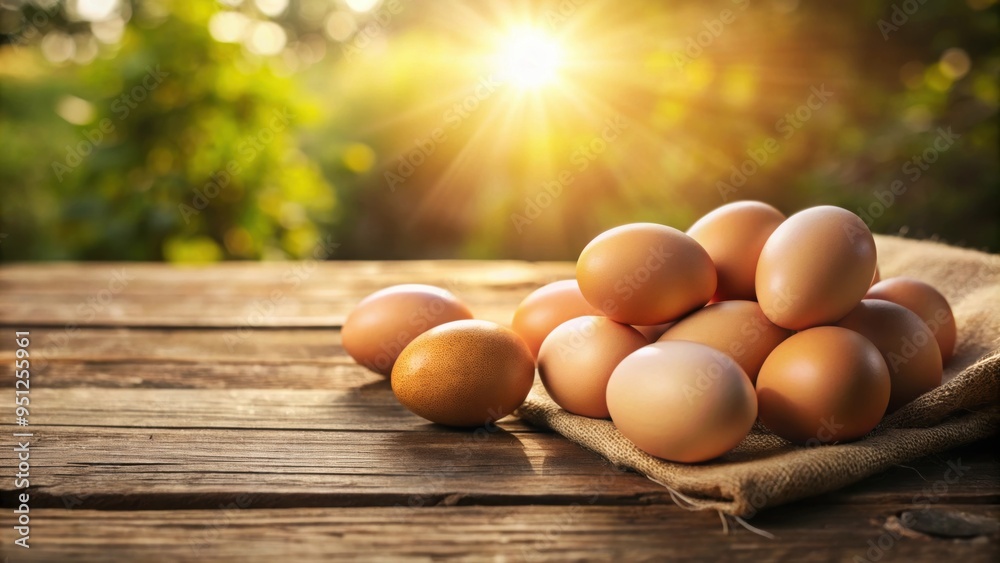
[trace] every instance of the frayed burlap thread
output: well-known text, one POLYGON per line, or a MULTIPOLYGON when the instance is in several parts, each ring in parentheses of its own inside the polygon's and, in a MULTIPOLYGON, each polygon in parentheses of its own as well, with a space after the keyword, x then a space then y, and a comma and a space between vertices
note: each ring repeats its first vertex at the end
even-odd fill
POLYGON ((854 442, 807 447, 794 446, 757 425, 740 445, 720 458, 701 464, 671 463, 645 454, 620 434, 610 421, 577 416, 560 409, 537 384, 516 415, 533 424, 548 428, 626 468, 633 469, 667 488, 686 508, 713 509, 735 516, 748 517, 763 509, 841 488, 898 464, 988 437, 1000 429, 1000 256, 923 241, 877 235, 879 262, 883 277, 907 275, 931 283, 949 299, 960 331, 955 356, 947 363, 943 385, 893 413, 865 438, 854 442))

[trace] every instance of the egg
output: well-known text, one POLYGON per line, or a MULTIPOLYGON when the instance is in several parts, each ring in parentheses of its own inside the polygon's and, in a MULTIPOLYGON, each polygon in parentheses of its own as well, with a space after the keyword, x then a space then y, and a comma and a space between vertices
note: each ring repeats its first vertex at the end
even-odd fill
POLYGON ((607 387, 607 403, 612 420, 620 432, 640 449, 654 456, 676 462, 695 463, 715 458, 730 450, 747 436, 757 416, 757 402, 753 387, 743 370, 728 356, 706 345, 684 341, 667 341, 647 345, 627 356, 613 371, 607 387))
POLYGON ((515 311, 511 328, 522 337, 536 358, 543 341, 550 332, 562 323, 575 317, 604 314, 583 297, 576 280, 563 280, 547 284, 535 290, 522 300, 515 311))
POLYGON ((807 209, 793 215, 774 230, 761 251, 755 278, 757 299, 765 314, 775 325, 794 330, 835 323, 857 305, 870 287, 876 264, 876 249, 873 238, 866 224, 856 215, 839 207, 821 206, 807 209))
POLYGON ((613 228, 597 236, 582 251, 577 262, 576 277, 585 299, 613 320, 630 325, 653 325, 672 321, 706 304, 715 292, 717 279, 714 266, 707 252, 689 236, 673 228, 653 223, 634 223, 613 228))
POLYGON ((388 376, 400 352, 415 338, 428 329, 452 321, 473 318, 472 312, 450 292, 434 286, 418 284, 405 284, 390 287, 374 292, 359 303, 346 319, 341 332, 342 344, 347 353, 360 364, 375 372, 388 376))
POLYGON ((755 276, 759 256, 766 241, 776 228, 785 220, 785 216, 775 208, 765 203, 754 201, 740 201, 721 206, 705 215, 692 225, 687 234, 705 248, 714 263, 718 276, 718 285, 713 301, 738 300, 756 300, 755 276))
POLYGON ((606 399, 607 384, 612 372, 624 358, 639 348, 648 344, 647 338, 631 326, 618 323, 602 316, 586 316, 572 319, 561 324, 544 339, 538 358, 538 371, 542 382, 551 398, 564 409, 572 413, 593 418, 607 418, 609 414, 606 399))
POLYGON ((658 340, 662 342, 672 340, 683 340, 701 343, 727 354, 737 362, 753 384, 756 380, 761 366, 772 350, 793 333, 772 323, 764 314, 759 305, 754 301, 733 300, 711 304, 676 322, 658 340))
POLYGON ((881 281, 881 274, 878 265, 876 264, 875 272, 872 280, 871 285, 873 286, 881 281))
POLYGON ((898 304, 878 299, 865 299, 845 317, 839 321, 837 325, 857 332, 872 342, 882 355, 888 367, 892 386, 887 412, 891 413, 926 392, 930 391, 941 384, 943 365, 940 349, 930 329, 917 314, 898 304))
POLYGON ((954 316, 946 298, 932 286, 924 282, 908 277, 894 277, 877 283, 866 293, 866 299, 879 299, 889 301, 902 306, 917 314, 928 326, 934 334, 939 346, 943 362, 947 362, 953 355, 957 337, 957 328, 954 316))
POLYGON ((760 420, 772 432, 792 442, 812 446, 853 440, 863 436, 876 427, 885 412, 890 399, 890 377, 887 365, 879 351, 868 339, 853 331, 838 327, 825 326, 810 329, 797 333, 778 345, 765 361, 758 376, 756 387, 760 420))
POLYGON ((435 423, 459 427, 483 426, 508 415, 523 403, 533 383, 535 366, 533 357, 523 340, 511 330, 498 324, 480 320, 460 320, 434 327, 414 339, 399 356, 391 373, 391 387, 398 401, 415 414, 435 423))

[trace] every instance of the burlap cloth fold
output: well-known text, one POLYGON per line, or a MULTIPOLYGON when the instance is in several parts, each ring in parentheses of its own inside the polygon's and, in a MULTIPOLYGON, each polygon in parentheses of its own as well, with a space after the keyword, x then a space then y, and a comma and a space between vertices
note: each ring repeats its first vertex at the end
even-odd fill
POLYGON ((570 414, 556 405, 538 384, 516 414, 532 424, 548 428, 626 468, 632 469, 667 487, 678 503, 694 509, 713 509, 745 518, 764 508, 838 489, 897 464, 991 436, 1000 428, 1000 256, 923 241, 877 235, 879 263, 883 278, 904 275, 927 281, 943 293, 952 306, 959 330, 956 354, 946 365, 943 385, 887 417, 871 434, 856 442, 809 447, 793 446, 758 425, 736 449, 720 458, 701 464, 678 464, 657 459, 637 449, 607 420, 596 420, 570 414))

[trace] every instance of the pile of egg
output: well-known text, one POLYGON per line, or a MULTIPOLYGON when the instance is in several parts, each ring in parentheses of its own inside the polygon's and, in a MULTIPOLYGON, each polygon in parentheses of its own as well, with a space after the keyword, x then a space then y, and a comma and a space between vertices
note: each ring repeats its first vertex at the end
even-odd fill
POLYGON ((820 445, 855 440, 872 431, 885 416, 941 384, 943 364, 952 355, 956 337, 955 321, 946 299, 929 284, 903 277, 879 280, 874 239, 863 220, 846 210, 830 206, 812 207, 788 217, 765 203, 746 201, 724 205, 701 218, 686 233, 652 222, 622 225, 600 234, 583 249, 576 266, 576 279, 553 282, 529 294, 516 309, 511 328, 473 318, 469 309, 447 290, 425 285, 401 285, 378 291, 362 301, 343 324, 343 348, 361 364, 390 378, 393 391, 403 405, 426 420, 452 426, 482 426, 510 414, 526 399, 537 371, 550 397, 565 411, 590 418, 610 418, 622 435, 648 454, 672 461, 694 463, 718 457, 742 442, 758 419, 769 431, 799 445, 820 445))

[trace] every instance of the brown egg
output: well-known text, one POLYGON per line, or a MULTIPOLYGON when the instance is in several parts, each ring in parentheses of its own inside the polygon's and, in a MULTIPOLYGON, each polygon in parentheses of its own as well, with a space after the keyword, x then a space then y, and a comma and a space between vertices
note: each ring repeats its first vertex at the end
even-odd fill
POLYGON ((714 262, 718 275, 718 286, 713 301, 738 300, 756 300, 755 275, 760 252, 773 231, 785 220, 785 216, 774 207, 758 201, 740 201, 721 206, 701 217, 686 233, 703 246, 714 262))
POLYGON ((511 330, 492 322, 476 320, 462 320, 444 324, 426 331, 411 342, 400 355, 392 371, 391 380, 392 389, 400 403, 416 414, 430 421, 450 426, 467 427, 484 425, 506 416, 522 404, 534 380, 534 360, 522 339, 511 330))
POLYGON ((667 341, 647 345, 627 356, 615 369, 608 383, 607 400, 609 411, 618 430, 638 447, 651 455, 672 461, 690 463, 705 461, 719 456, 736 446, 749 432, 757 416, 756 396, 748 378, 734 361, 726 355, 706 345, 685 341, 667 341))
POLYGON ((451 293, 438 287, 419 284, 405 284, 390 287, 374 292, 360 302, 347 318, 342 328, 342 344, 347 353, 360 364, 375 372, 388 376, 400 352, 416 337, 428 329, 452 321, 473 318, 471 311, 451 293))
POLYGON ((515 311, 511 328, 522 337, 536 358, 540 347, 547 335, 560 324, 573 318, 588 315, 603 315, 601 311, 593 306, 583 297, 576 280, 564 280, 550 283, 535 290, 522 300, 515 311))
POLYGON ((881 281, 881 276, 879 268, 877 264, 876 265, 875 271, 871 284, 873 286, 881 281))
POLYGON ((700 245, 682 232, 667 226, 650 223, 633 223, 613 228, 599 235, 584 248, 577 263, 576 272, 581 291, 586 299, 610 318, 621 323, 636 325, 653 325, 672 321, 704 305, 716 291, 716 273, 710 257, 700 245))
POLYGON ((945 297, 932 286, 924 282, 909 277, 895 277, 877 283, 866 293, 866 299, 880 299, 892 302, 902 306, 917 314, 928 326, 934 334, 939 346, 943 362, 947 362, 953 355, 957 337, 957 325, 951 309, 945 297))
POLYGON ((733 300, 711 304, 678 321, 661 336, 658 341, 683 340, 701 343, 727 354, 737 362, 753 384, 756 380, 761 366, 773 349, 793 333, 770 322, 756 302, 751 301, 733 300))
POLYGON ((932 332, 919 316, 903 306, 887 301, 876 299, 865 299, 849 314, 839 321, 837 325, 857 332, 872 342, 882 355, 888 367, 892 386, 887 413, 891 413, 921 395, 939 386, 942 378, 942 363, 941 352, 932 332))
POLYGON ((867 434, 878 424, 886 410, 890 395, 890 378, 887 366, 877 348, 859 333, 837 327, 817 327, 800 332, 788 338, 775 349, 762 365, 756 386, 760 420, 770 430, 789 441, 810 446, 854 440, 867 434))
POLYGON ((758 302, 769 319, 779 326, 794 330, 834 323, 853 309, 861 300, 870 286, 876 264, 876 250, 873 237, 865 224, 857 215, 838 207, 822 206, 807 209, 790 217, 774 231, 761 252, 756 275, 756 290, 758 302))
POLYGON ((648 344, 647 338, 630 326, 618 323, 602 316, 586 316, 572 319, 563 323, 550 333, 542 345, 538 358, 538 369, 541 380, 552 399, 564 409, 572 413, 593 418, 607 418, 609 414, 606 399, 607 383, 613 371, 624 358, 639 348, 648 344))
POLYGON ((649 343, 656 342, 659 338, 673 323, 661 323, 663 324, 651 325, 632 325, 635 329, 645 336, 649 343))

